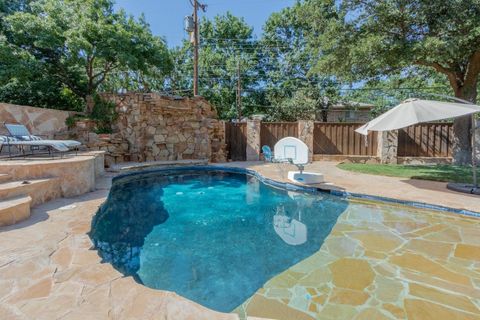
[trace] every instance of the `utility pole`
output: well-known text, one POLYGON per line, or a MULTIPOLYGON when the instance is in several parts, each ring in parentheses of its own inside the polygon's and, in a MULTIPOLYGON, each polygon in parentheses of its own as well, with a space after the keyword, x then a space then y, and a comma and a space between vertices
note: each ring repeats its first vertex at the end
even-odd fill
POLYGON ((198 69, 199 51, 199 39, 198 16, 198 11, 199 7, 205 13, 207 6, 198 2, 198 0, 189 0, 193 7, 193 22, 194 26, 193 33, 194 58, 194 73, 193 86, 194 96, 198 96, 198 90, 199 86, 198 83, 199 73, 198 69))
POLYGON ((242 98, 241 96, 242 92, 241 75, 241 71, 240 58, 237 63, 237 79, 238 77, 237 84, 237 108, 238 120, 240 121, 242 117, 242 98))

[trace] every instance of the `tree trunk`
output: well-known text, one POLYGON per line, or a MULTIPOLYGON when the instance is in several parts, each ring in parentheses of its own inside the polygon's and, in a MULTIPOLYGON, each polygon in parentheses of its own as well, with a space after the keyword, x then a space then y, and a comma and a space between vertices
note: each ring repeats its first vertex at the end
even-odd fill
MULTIPOLYGON (((471 163, 472 159, 472 147, 471 143, 472 123, 471 116, 463 116, 455 119, 453 125, 453 131, 454 135, 453 140, 453 163, 459 165, 467 165, 471 163)), ((458 98, 469 101, 476 104, 477 90, 477 86, 475 82, 473 85, 464 86, 455 91, 455 96, 458 98)))

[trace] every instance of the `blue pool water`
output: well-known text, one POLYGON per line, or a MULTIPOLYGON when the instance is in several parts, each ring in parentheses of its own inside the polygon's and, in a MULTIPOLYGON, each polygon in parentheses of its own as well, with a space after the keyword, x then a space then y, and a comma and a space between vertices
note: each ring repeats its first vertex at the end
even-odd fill
POLYGON ((102 257, 126 275, 133 275, 137 281, 151 288, 173 291, 187 298, 213 309, 226 312, 231 311, 251 296, 268 280, 317 251, 348 204, 345 200, 328 195, 317 195, 281 190, 266 185, 250 175, 217 171, 169 171, 123 177, 114 182, 109 197, 94 219, 91 236, 102 257))

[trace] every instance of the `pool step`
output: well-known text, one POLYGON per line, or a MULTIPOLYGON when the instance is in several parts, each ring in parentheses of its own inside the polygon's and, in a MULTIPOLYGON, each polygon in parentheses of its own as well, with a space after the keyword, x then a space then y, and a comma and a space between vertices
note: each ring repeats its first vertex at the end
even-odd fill
POLYGON ((11 180, 11 175, 7 174, 0 174, 0 183, 2 183, 7 182, 11 180))
POLYGON ((14 224, 26 219, 30 216, 30 207, 33 199, 29 196, 20 196, 5 200, 0 201, 0 226, 6 226, 14 224))
POLYGON ((0 201, 21 196, 31 196, 31 205, 35 206, 48 201, 61 197, 62 193, 58 179, 59 178, 47 178, 43 179, 33 179, 29 180, 15 181, 0 183, 0 201))

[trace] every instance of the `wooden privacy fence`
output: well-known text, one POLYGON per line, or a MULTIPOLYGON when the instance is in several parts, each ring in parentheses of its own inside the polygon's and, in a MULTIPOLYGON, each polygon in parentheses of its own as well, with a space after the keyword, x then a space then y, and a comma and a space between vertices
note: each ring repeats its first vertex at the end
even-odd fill
POLYGON ((246 132, 247 128, 247 123, 237 123, 225 122, 225 140, 227 152, 228 153, 227 157, 233 161, 246 161, 247 134, 246 132))
MULTIPOLYGON (((315 122, 313 133, 313 153, 317 155, 369 156, 376 157, 378 148, 378 132, 372 132, 366 137, 353 131, 364 123, 331 123, 315 122)), ((437 123, 420 124, 403 129, 398 130, 398 140, 397 157, 452 157, 453 127, 451 123, 437 123)), ((228 158, 234 161, 247 161, 247 123, 233 123, 225 122, 225 141, 227 146, 228 158)), ((260 135, 260 146, 267 145, 273 149, 275 144, 281 139, 288 136, 299 137, 298 122, 275 122, 271 123, 262 123, 253 130, 261 130, 255 134, 251 133, 253 137, 260 135)), ((252 146, 258 146, 257 142, 252 146)))
POLYGON ((365 136, 359 134, 354 131, 364 123, 326 123, 316 122, 314 126, 314 137, 313 141, 314 146, 313 150, 314 154, 335 155, 352 155, 375 156, 377 155, 377 133, 373 132, 367 136, 367 145, 365 142, 365 136))
POLYGON ((275 144, 281 139, 289 136, 294 137, 298 137, 298 122, 271 122, 269 123, 262 123, 261 126, 260 136, 261 146, 267 145, 273 150, 275 144))
POLYGON ((453 131, 453 123, 439 123, 428 123, 420 124, 402 129, 399 130, 398 137, 398 157, 452 157, 453 131))

